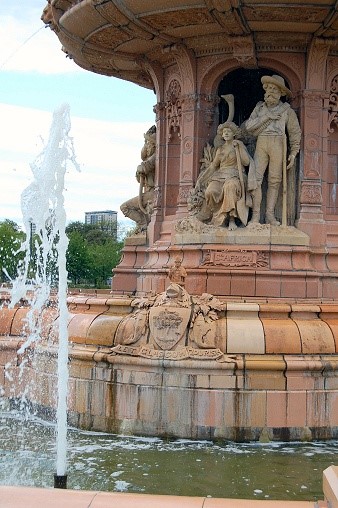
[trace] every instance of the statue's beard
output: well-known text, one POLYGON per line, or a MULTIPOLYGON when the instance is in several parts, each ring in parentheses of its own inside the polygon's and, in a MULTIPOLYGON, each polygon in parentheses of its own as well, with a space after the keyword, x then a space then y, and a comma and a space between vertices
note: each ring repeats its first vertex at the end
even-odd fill
POLYGON ((268 107, 269 106, 275 106, 278 104, 280 97, 280 95, 272 92, 268 92, 270 93, 265 93, 264 98, 264 100, 268 107))

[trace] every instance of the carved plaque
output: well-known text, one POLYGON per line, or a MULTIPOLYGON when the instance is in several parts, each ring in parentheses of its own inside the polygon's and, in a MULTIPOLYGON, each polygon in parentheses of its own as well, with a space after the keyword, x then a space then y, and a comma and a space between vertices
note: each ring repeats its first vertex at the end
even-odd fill
POLYGON ((164 309, 160 307, 153 308, 150 310, 149 319, 149 324, 152 340, 163 350, 170 350, 177 344, 184 335, 190 318, 190 308, 170 308, 164 309))
POLYGON ((150 346, 134 347, 118 345, 112 349, 112 353, 131 356, 137 356, 153 360, 161 360, 165 359, 174 361, 191 359, 202 360, 219 360, 224 356, 221 350, 217 348, 206 350, 201 350, 185 346, 179 349, 171 351, 156 350, 150 346))
POLYGON ((234 268, 247 267, 252 267, 254 268, 259 267, 268 268, 269 264, 269 258, 268 253, 263 252, 259 251, 249 251, 241 250, 237 251, 227 250, 220 251, 208 251, 202 263, 202 266, 210 265, 211 266, 221 266, 234 268))

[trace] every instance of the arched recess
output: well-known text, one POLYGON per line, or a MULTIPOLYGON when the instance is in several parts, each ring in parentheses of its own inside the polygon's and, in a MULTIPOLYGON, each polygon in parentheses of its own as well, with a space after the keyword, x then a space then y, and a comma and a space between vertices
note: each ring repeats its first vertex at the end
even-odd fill
MULTIPOLYGON (((296 85, 296 92, 299 92, 301 84, 294 72, 289 74, 293 76, 291 85, 286 75, 279 69, 268 67, 260 67, 256 69, 240 68, 237 63, 236 67, 231 69, 228 61, 228 68, 220 74, 221 66, 220 62, 202 81, 202 84, 209 85, 209 93, 214 93, 220 98, 219 102, 217 119, 215 123, 215 132, 218 125, 226 120, 228 116, 228 106, 220 96, 230 94, 234 95, 235 105, 235 109, 234 120, 237 125, 242 125, 245 120, 248 119, 256 104, 264 98, 264 92, 261 81, 262 75, 269 75, 278 74, 284 78, 286 86, 293 91, 293 86, 296 85)), ((299 215, 299 159, 295 166, 288 171, 287 190, 288 201, 287 208, 287 217, 289 225, 294 225, 299 215)), ((243 140, 247 145, 253 157, 255 149, 255 138, 247 138, 243 140)), ((276 216, 281 222, 282 218, 282 194, 280 190, 280 196, 277 205, 276 212, 276 216)), ((262 215, 265 209, 265 199, 267 183, 267 172, 262 187, 263 193, 262 210, 262 215)), ((265 221, 263 214, 260 220, 265 221)), ((207 94, 207 89, 202 91, 207 94)), ((287 99, 282 97, 283 101, 287 99)))
POLYGON ((299 106, 299 93, 305 86, 304 64, 302 55, 297 56, 297 65, 293 62, 294 66, 302 69, 294 69, 282 62, 282 55, 275 59, 270 57, 266 58, 260 57, 259 61, 260 65, 257 69, 246 69, 240 66, 237 60, 231 58, 225 59, 224 57, 218 61, 215 65, 208 67, 202 76, 198 88, 198 93, 208 96, 219 97, 221 110, 218 115, 216 111, 213 130, 216 131, 217 126, 226 114, 221 111, 227 108, 224 103, 220 98, 219 89, 220 83, 226 76, 235 71, 244 70, 252 71, 252 75, 255 82, 255 89, 256 91, 253 95, 250 80, 247 80, 247 89, 242 88, 243 92, 240 94, 236 88, 232 91, 221 93, 233 93, 235 98, 235 121, 241 123, 247 118, 258 100, 262 100, 263 96, 263 91, 260 80, 260 75, 267 74, 277 74, 283 77, 287 85, 293 93, 291 101, 292 107, 297 110, 299 106), (238 107, 243 98, 247 105, 243 108, 243 112, 240 116, 238 107), (258 77, 254 77, 256 72, 258 77))
MULTIPOLYGON (((271 69, 263 68, 256 69, 238 68, 226 74, 219 84, 217 93, 220 98, 222 95, 233 94, 235 103, 234 122, 239 126, 248 118, 256 105, 258 101, 263 101, 264 97, 264 90, 261 81, 262 76, 276 74, 271 69)), ((228 107, 225 101, 221 100, 219 104, 219 113, 218 124, 226 121, 228 114, 228 107)), ((283 102, 286 97, 281 97, 283 102)), ((289 86, 289 84, 286 80, 286 85, 289 86)))

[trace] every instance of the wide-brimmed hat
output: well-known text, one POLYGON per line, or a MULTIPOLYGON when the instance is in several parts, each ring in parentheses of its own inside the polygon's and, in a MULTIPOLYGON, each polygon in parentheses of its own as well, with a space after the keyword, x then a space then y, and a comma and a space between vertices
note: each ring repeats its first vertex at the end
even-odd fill
POLYGON ((273 75, 271 76, 264 76, 260 79, 263 85, 269 83, 271 83, 275 85, 281 90, 282 94, 282 95, 286 95, 290 97, 292 96, 292 92, 285 86, 285 83, 284 78, 278 75, 273 75))

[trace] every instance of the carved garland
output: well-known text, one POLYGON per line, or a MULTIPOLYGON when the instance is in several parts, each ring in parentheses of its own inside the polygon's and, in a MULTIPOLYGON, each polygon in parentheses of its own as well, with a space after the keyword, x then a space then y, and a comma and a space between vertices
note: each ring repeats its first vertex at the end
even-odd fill
POLYGON ((328 112, 329 116, 328 121, 328 131, 333 134, 334 128, 338 126, 338 74, 331 81, 330 91, 329 104, 328 112))
POLYGON ((172 131, 178 133, 178 137, 182 136, 181 135, 181 124, 182 114, 181 91, 181 86, 177 79, 173 79, 170 83, 168 89, 166 93, 166 100, 165 107, 167 111, 167 124, 168 140, 170 141, 172 135, 172 131))

